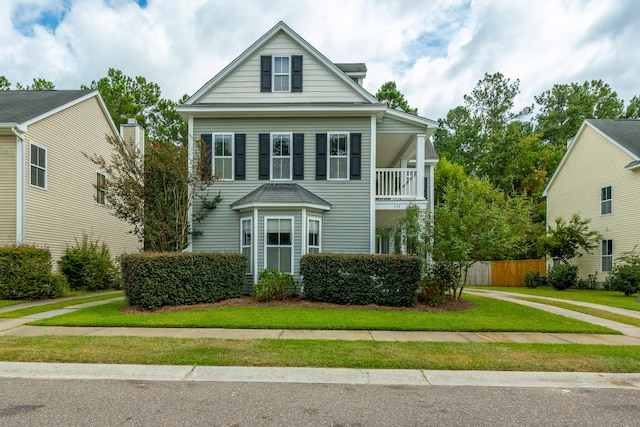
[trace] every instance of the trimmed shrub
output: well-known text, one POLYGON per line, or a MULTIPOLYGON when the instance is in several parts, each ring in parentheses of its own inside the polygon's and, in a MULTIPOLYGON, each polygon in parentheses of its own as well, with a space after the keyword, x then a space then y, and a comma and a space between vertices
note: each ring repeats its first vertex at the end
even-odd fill
POLYGON ((66 280, 63 275, 51 273, 51 255, 49 249, 23 245, 19 246, 0 247, 0 299, 27 300, 49 299, 62 296, 66 288, 66 280))
POLYGON ((575 289, 597 289, 598 287, 597 276, 597 272, 593 273, 595 274, 588 274, 588 275, 587 279, 584 279, 578 278, 576 282, 575 289))
POLYGON ((577 283, 578 267, 573 265, 565 264, 560 264, 552 267, 547 273, 547 283, 556 290, 565 290, 574 287, 577 283))
POLYGON ((129 304, 150 310, 165 306, 190 305, 200 303, 209 303, 240 296, 248 265, 247 257, 243 254, 229 253, 186 253, 148 253, 124 255, 121 259, 124 291, 129 304))
POLYGON ((274 300, 283 300, 295 291, 295 281, 291 275, 280 271, 276 269, 277 270, 264 270, 259 273, 259 282, 253 285, 254 294, 257 300, 262 302, 266 302, 274 300))
POLYGON ((545 277, 541 275, 539 271, 535 270, 530 270, 525 273, 524 279, 524 283, 527 288, 536 288, 539 286, 543 286, 547 283, 545 277))
POLYGON ((375 304, 387 306, 412 306, 416 304, 420 284, 422 260, 418 257, 401 255, 320 254, 307 254, 302 257, 300 263, 300 271, 303 278, 303 288, 306 299, 313 301, 319 301, 347 305, 358 305, 375 304))
POLYGON ((108 247, 104 242, 100 243, 99 240, 90 241, 88 236, 85 232, 81 241, 76 240, 75 246, 67 246, 64 256, 60 259, 59 263, 61 271, 66 277, 71 289, 89 291, 113 289, 117 289, 121 287, 120 273, 112 259, 108 247))
POLYGON ((615 261, 612 272, 606 281, 606 288, 621 292, 623 292, 626 297, 640 292, 640 254, 636 252, 636 247, 634 250, 630 252, 625 252, 621 254, 619 258, 615 261))

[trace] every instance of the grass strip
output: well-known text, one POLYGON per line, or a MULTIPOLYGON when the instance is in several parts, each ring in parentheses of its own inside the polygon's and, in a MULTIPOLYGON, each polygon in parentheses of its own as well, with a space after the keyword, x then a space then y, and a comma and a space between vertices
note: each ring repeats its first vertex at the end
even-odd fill
POLYGON ((17 318, 35 314, 55 310, 64 308, 68 306, 114 298, 125 295, 122 292, 120 293, 114 293, 92 296, 93 297, 79 298, 70 300, 54 302, 49 304, 26 308, 0 313, 0 318, 17 318))
POLYGON ((638 327, 640 327, 640 318, 636 318, 615 313, 604 310, 572 304, 567 302, 563 302, 548 300, 537 298, 525 298, 519 297, 518 299, 539 303, 566 309, 578 312, 613 321, 638 327))
POLYGON ((529 295, 534 297, 539 296, 586 302, 640 311, 640 303, 636 300, 637 296, 625 296, 621 292, 598 289, 589 289, 585 290, 571 289, 561 291, 555 290, 549 286, 545 286, 536 288, 514 287, 477 286, 469 286, 468 289, 480 289, 521 294, 529 295))
POLYGON ((0 300, 0 308, 15 305, 20 304, 28 301, 20 300, 0 300))
POLYGON ((84 309, 47 319, 39 320, 30 324, 45 326, 156 327, 183 327, 268 329, 371 330, 442 331, 493 331, 516 332, 555 332, 621 334, 610 329, 546 312, 514 303, 467 295, 466 299, 474 302, 476 306, 467 310, 440 312, 394 311, 351 309, 324 309, 257 307, 223 307, 154 314, 128 314, 119 310, 127 304, 123 301, 84 309))
POLYGON ((640 372, 640 353, 636 346, 622 346, 559 344, 468 343, 377 342, 308 340, 236 340, 118 337, 78 337, 47 336, 43 337, 0 337, 0 361, 75 363, 137 364, 209 366, 325 367, 332 368, 384 369, 486 370, 576 372, 640 372))

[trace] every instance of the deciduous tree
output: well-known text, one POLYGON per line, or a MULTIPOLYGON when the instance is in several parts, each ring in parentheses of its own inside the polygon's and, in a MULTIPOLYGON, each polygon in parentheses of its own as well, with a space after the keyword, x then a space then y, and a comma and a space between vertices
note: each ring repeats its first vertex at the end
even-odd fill
POLYGON ((543 246, 547 254, 552 257, 558 259, 564 264, 571 264, 571 259, 582 256, 583 252, 588 253, 599 246, 602 236, 598 231, 590 230, 588 226, 591 220, 582 218, 578 213, 573 213, 568 224, 564 218, 559 217, 555 219, 555 226, 550 225, 547 234, 543 239, 543 246))

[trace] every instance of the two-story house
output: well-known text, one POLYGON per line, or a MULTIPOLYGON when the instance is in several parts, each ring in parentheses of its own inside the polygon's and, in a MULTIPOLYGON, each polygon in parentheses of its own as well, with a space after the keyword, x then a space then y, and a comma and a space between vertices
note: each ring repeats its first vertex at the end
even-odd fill
POLYGON ((568 221, 573 213, 579 213, 581 217, 590 219, 589 229, 599 231, 603 237, 599 248, 571 261, 579 267, 579 273, 582 278, 597 272, 599 281, 606 279, 611 270, 616 257, 640 244, 640 139, 640 120, 603 120, 589 119, 584 121, 575 137, 570 141, 566 152, 543 194, 547 199, 547 223, 554 224, 556 218, 560 217, 568 221))
MULTIPOLYGON (((140 245, 137 238, 129 232, 130 226, 112 215, 106 205, 105 191, 99 187, 106 179, 105 174, 83 155, 101 154, 105 159, 111 158, 112 148, 107 142, 106 137, 116 138, 120 135, 98 91, 68 90, 40 91, 0 91, 0 245, 27 244, 50 248, 55 267, 68 246, 82 240, 84 233, 107 244, 112 256, 127 252, 137 252, 140 245)), ((126 138, 133 138, 142 147, 145 134, 137 124, 121 125, 120 131, 126 138)))
POLYGON ((432 208, 434 167, 439 159, 429 138, 438 125, 434 121, 393 109, 378 101, 362 87, 367 67, 361 63, 334 64, 281 21, 209 81, 177 109, 188 123, 191 155, 198 155, 199 140, 204 142, 205 169, 220 179, 210 190, 214 194, 221 192, 222 201, 203 223, 193 223, 194 229, 203 233, 193 237, 190 247, 192 251, 228 251, 245 253, 249 259, 248 283, 255 282, 261 269, 277 269, 298 276, 300 256, 314 252, 349 253, 374 253, 385 250, 388 245, 376 238, 378 230, 389 229, 402 217, 411 203, 426 211, 432 208))

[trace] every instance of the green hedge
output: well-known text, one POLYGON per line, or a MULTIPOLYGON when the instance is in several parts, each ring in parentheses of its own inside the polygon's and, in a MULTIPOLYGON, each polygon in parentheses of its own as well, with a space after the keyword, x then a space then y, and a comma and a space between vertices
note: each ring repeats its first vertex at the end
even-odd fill
POLYGON ((124 290, 129 304, 151 310, 164 306, 188 305, 200 303, 209 303, 240 296, 245 279, 248 263, 246 256, 232 253, 145 253, 124 255, 121 260, 124 290))
POLYGON ((22 245, 15 246, 0 247, 0 299, 25 300, 33 300, 54 298, 62 296, 67 286, 65 277, 60 274, 51 273, 51 255, 48 249, 22 245))
POLYGON ((422 260, 418 257, 401 255, 366 255, 344 254, 309 254, 303 256, 300 261, 302 281, 305 297, 311 301, 320 301, 348 305, 358 305, 375 304, 387 306, 414 306, 417 300, 421 271, 422 260))

